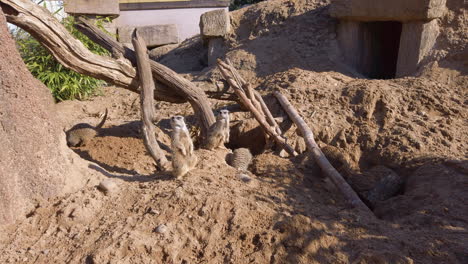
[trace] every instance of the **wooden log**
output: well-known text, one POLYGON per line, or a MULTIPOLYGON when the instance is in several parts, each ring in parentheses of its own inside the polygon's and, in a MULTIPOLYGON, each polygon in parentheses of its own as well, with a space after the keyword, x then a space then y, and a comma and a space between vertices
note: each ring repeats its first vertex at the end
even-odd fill
POLYGON ((277 134, 281 135, 283 134, 279 126, 271 113, 268 108, 261 95, 256 90, 255 92, 255 96, 267 118, 268 123, 274 128, 277 134))
POLYGON ((315 141, 313 133, 286 97, 277 91, 273 93, 290 118, 300 130, 306 142, 308 150, 311 152, 316 162, 324 172, 332 181, 345 198, 350 205, 368 212, 372 212, 364 203, 357 194, 334 167, 329 162, 315 141))
POLYGON ((138 84, 136 72, 132 66, 128 61, 118 61, 108 57, 98 55, 91 52, 78 40, 73 37, 58 20, 53 17, 48 10, 40 6, 29 0, 0 0, 0 6, 5 14, 8 22, 14 24, 28 32, 44 46, 63 66, 79 73, 94 77, 115 85, 125 87, 136 92, 138 88, 138 84))
MULTIPOLYGON (((209 127, 215 123, 215 118, 206 94, 200 89, 192 83, 169 68, 152 60, 150 62, 153 77, 189 102, 193 108, 195 113, 199 118, 201 122, 202 134, 206 135, 209 127)), ((134 51, 126 47, 114 40, 91 23, 82 17, 78 19, 81 23, 77 25, 77 29, 86 35, 98 44, 110 51, 119 52, 134 64, 136 63, 136 59, 134 51)))
MULTIPOLYGON (((139 92, 137 74, 131 63, 124 59, 116 59, 97 55, 87 50, 81 42, 77 40, 51 15, 49 11, 28 0, 0 0, 0 5, 6 16, 7 21, 24 29, 34 37, 64 66, 79 73, 94 77, 115 85, 123 87, 135 92, 139 92)), ((180 102, 189 101, 200 121, 202 135, 206 134, 209 127, 216 121, 208 99, 203 91, 170 69, 151 60, 151 68, 155 77, 168 87, 165 91, 162 87, 157 94, 160 98, 173 102, 180 102)), ((108 50, 112 52, 121 52, 127 59, 129 55, 134 66, 136 64, 136 58, 132 49, 125 49, 120 45, 107 45, 108 50)), ((103 31, 101 35, 107 35, 103 31)))
POLYGON ((158 168, 163 171, 169 170, 171 166, 170 163, 159 146, 155 136, 155 127, 153 123, 155 119, 154 96, 155 85, 153 80, 149 61, 150 61, 147 51, 146 45, 143 39, 139 35, 137 30, 135 30, 132 39, 132 43, 136 52, 137 62, 137 66, 141 88, 140 97, 142 121, 142 127, 144 143, 146 148, 152 157, 156 162, 158 168))
POLYGON ((241 81, 235 81, 240 79, 240 77, 235 69, 230 65, 218 59, 218 66, 223 76, 228 82, 231 86, 243 105, 253 114, 255 119, 258 121, 264 132, 272 138, 292 156, 296 156, 297 154, 291 146, 287 144, 286 140, 280 135, 276 133, 275 129, 269 125, 266 120, 265 115, 256 108, 251 100, 247 96, 244 89, 241 86, 241 81), (228 71, 232 71, 232 73, 228 71))

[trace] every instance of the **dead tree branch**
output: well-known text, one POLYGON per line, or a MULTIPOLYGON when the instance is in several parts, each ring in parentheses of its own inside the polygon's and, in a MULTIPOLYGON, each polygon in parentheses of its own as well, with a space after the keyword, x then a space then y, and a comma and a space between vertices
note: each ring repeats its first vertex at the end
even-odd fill
POLYGON ((341 192, 350 204, 354 207, 370 212, 370 210, 362 201, 356 193, 340 174, 330 163, 321 150, 315 141, 313 133, 292 105, 285 96, 280 93, 277 90, 274 94, 290 118, 300 130, 306 142, 307 146, 309 150, 313 154, 314 158, 320 167, 332 181, 335 185, 341 192))
POLYGON ((136 77, 136 72, 132 66, 128 61, 117 61, 109 57, 101 56, 95 54, 91 52, 78 40, 73 37, 63 26, 60 22, 51 15, 49 11, 29 0, 0 0, 0 5, 6 17, 8 22, 14 24, 28 32, 42 44, 61 64, 70 69, 79 73, 91 76, 119 86, 125 87, 136 92, 138 88, 138 83, 136 77))
POLYGON ((136 29, 132 38, 132 43, 136 52, 137 62, 137 68, 139 76, 141 88, 140 97, 142 120, 142 128, 145 147, 156 162, 158 168, 163 171, 167 171, 170 167, 170 163, 165 156, 158 143, 155 136, 155 128, 153 121, 155 116, 154 101, 154 95, 155 85, 152 77, 146 45, 144 41, 139 35, 136 29))
MULTIPOLYGON (((196 115, 198 115, 201 121, 202 133, 205 134, 210 126, 216 121, 206 94, 200 89, 192 83, 167 67, 163 65, 151 60, 150 64, 153 76, 157 81, 168 87, 178 95, 189 101, 193 108, 196 115)), ((97 43, 110 51, 114 51, 120 52, 123 56, 134 64, 136 63, 136 59, 135 52, 119 43, 107 35, 85 19, 83 18, 79 18, 81 24, 77 25, 77 29, 97 43)))
MULTIPOLYGON (((109 83, 126 88, 138 93, 138 80, 136 72, 129 61, 123 58, 119 59, 96 55, 85 48, 83 44, 72 36, 49 11, 28 0, 0 0, 0 5, 7 18, 7 21, 25 30, 35 38, 64 66, 76 72, 104 80, 109 83)), ((151 67, 154 77, 163 84, 156 95, 159 99, 178 103, 189 101, 200 121, 203 135, 215 121, 208 99, 204 92, 193 84, 165 66, 151 60, 151 67)), ((113 52, 117 51, 123 53, 126 57, 131 55, 131 62, 136 66, 136 58, 132 49, 125 49, 120 45, 107 45, 106 48, 113 47, 109 51, 113 52)))
MULTIPOLYGON (((256 99, 255 95, 255 91, 244 81, 237 71, 227 60, 227 64, 219 59, 218 60, 218 66, 223 76, 228 82, 231 86, 243 105, 253 114, 255 118, 263 129, 265 133, 272 138, 292 156, 298 155, 291 146, 287 144, 286 140, 278 133, 274 125, 272 127, 267 121, 265 116, 272 116, 267 107, 262 107, 260 102, 256 99), (245 91, 245 90, 247 90, 247 95, 245 91), (269 114, 265 114, 266 111, 269 114), (247 96, 250 95, 250 98, 247 96)), ((270 119, 276 124, 273 118, 270 119)))

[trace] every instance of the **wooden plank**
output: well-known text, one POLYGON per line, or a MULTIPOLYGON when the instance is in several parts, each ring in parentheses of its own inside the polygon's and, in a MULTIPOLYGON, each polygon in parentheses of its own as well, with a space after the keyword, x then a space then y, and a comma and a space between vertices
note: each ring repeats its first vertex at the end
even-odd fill
POLYGON ((128 3, 120 3, 120 11, 137 10, 163 9, 184 8, 191 8, 214 7, 229 7, 230 1, 228 0, 192 0, 188 1, 174 1, 168 2, 170 1, 160 2, 150 2, 128 3))

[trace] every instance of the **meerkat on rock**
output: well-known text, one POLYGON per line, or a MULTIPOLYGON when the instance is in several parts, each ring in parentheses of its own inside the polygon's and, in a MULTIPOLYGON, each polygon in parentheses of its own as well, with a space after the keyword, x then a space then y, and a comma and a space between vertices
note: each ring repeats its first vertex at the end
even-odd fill
POLYGON ((228 110, 220 110, 216 118, 216 123, 211 126, 208 133, 205 144, 205 148, 211 150, 218 148, 227 148, 223 145, 226 143, 229 143, 230 131, 230 118, 228 110))
POLYGON ((66 137, 67 145, 71 147, 85 146, 91 139, 98 135, 100 130, 104 124, 107 118, 108 110, 106 109, 103 117, 100 123, 95 127, 92 126, 86 123, 77 124, 70 129, 66 133, 66 137))
POLYGON ((183 176, 196 166, 197 158, 194 154, 194 148, 193 143, 183 117, 181 116, 173 116, 170 121, 171 126, 172 130, 171 137, 172 161, 173 170, 173 174, 176 178, 183 176))

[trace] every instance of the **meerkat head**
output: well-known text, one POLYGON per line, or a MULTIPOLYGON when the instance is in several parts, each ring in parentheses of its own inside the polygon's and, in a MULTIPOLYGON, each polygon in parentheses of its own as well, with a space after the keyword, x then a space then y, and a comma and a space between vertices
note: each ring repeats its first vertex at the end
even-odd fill
POLYGON ((229 111, 225 109, 221 109, 223 110, 219 110, 219 112, 217 116, 217 120, 221 120, 223 119, 227 121, 229 121, 229 111))
POLYGON ((174 129, 187 129, 183 116, 172 116, 170 120, 171 128, 174 129))

